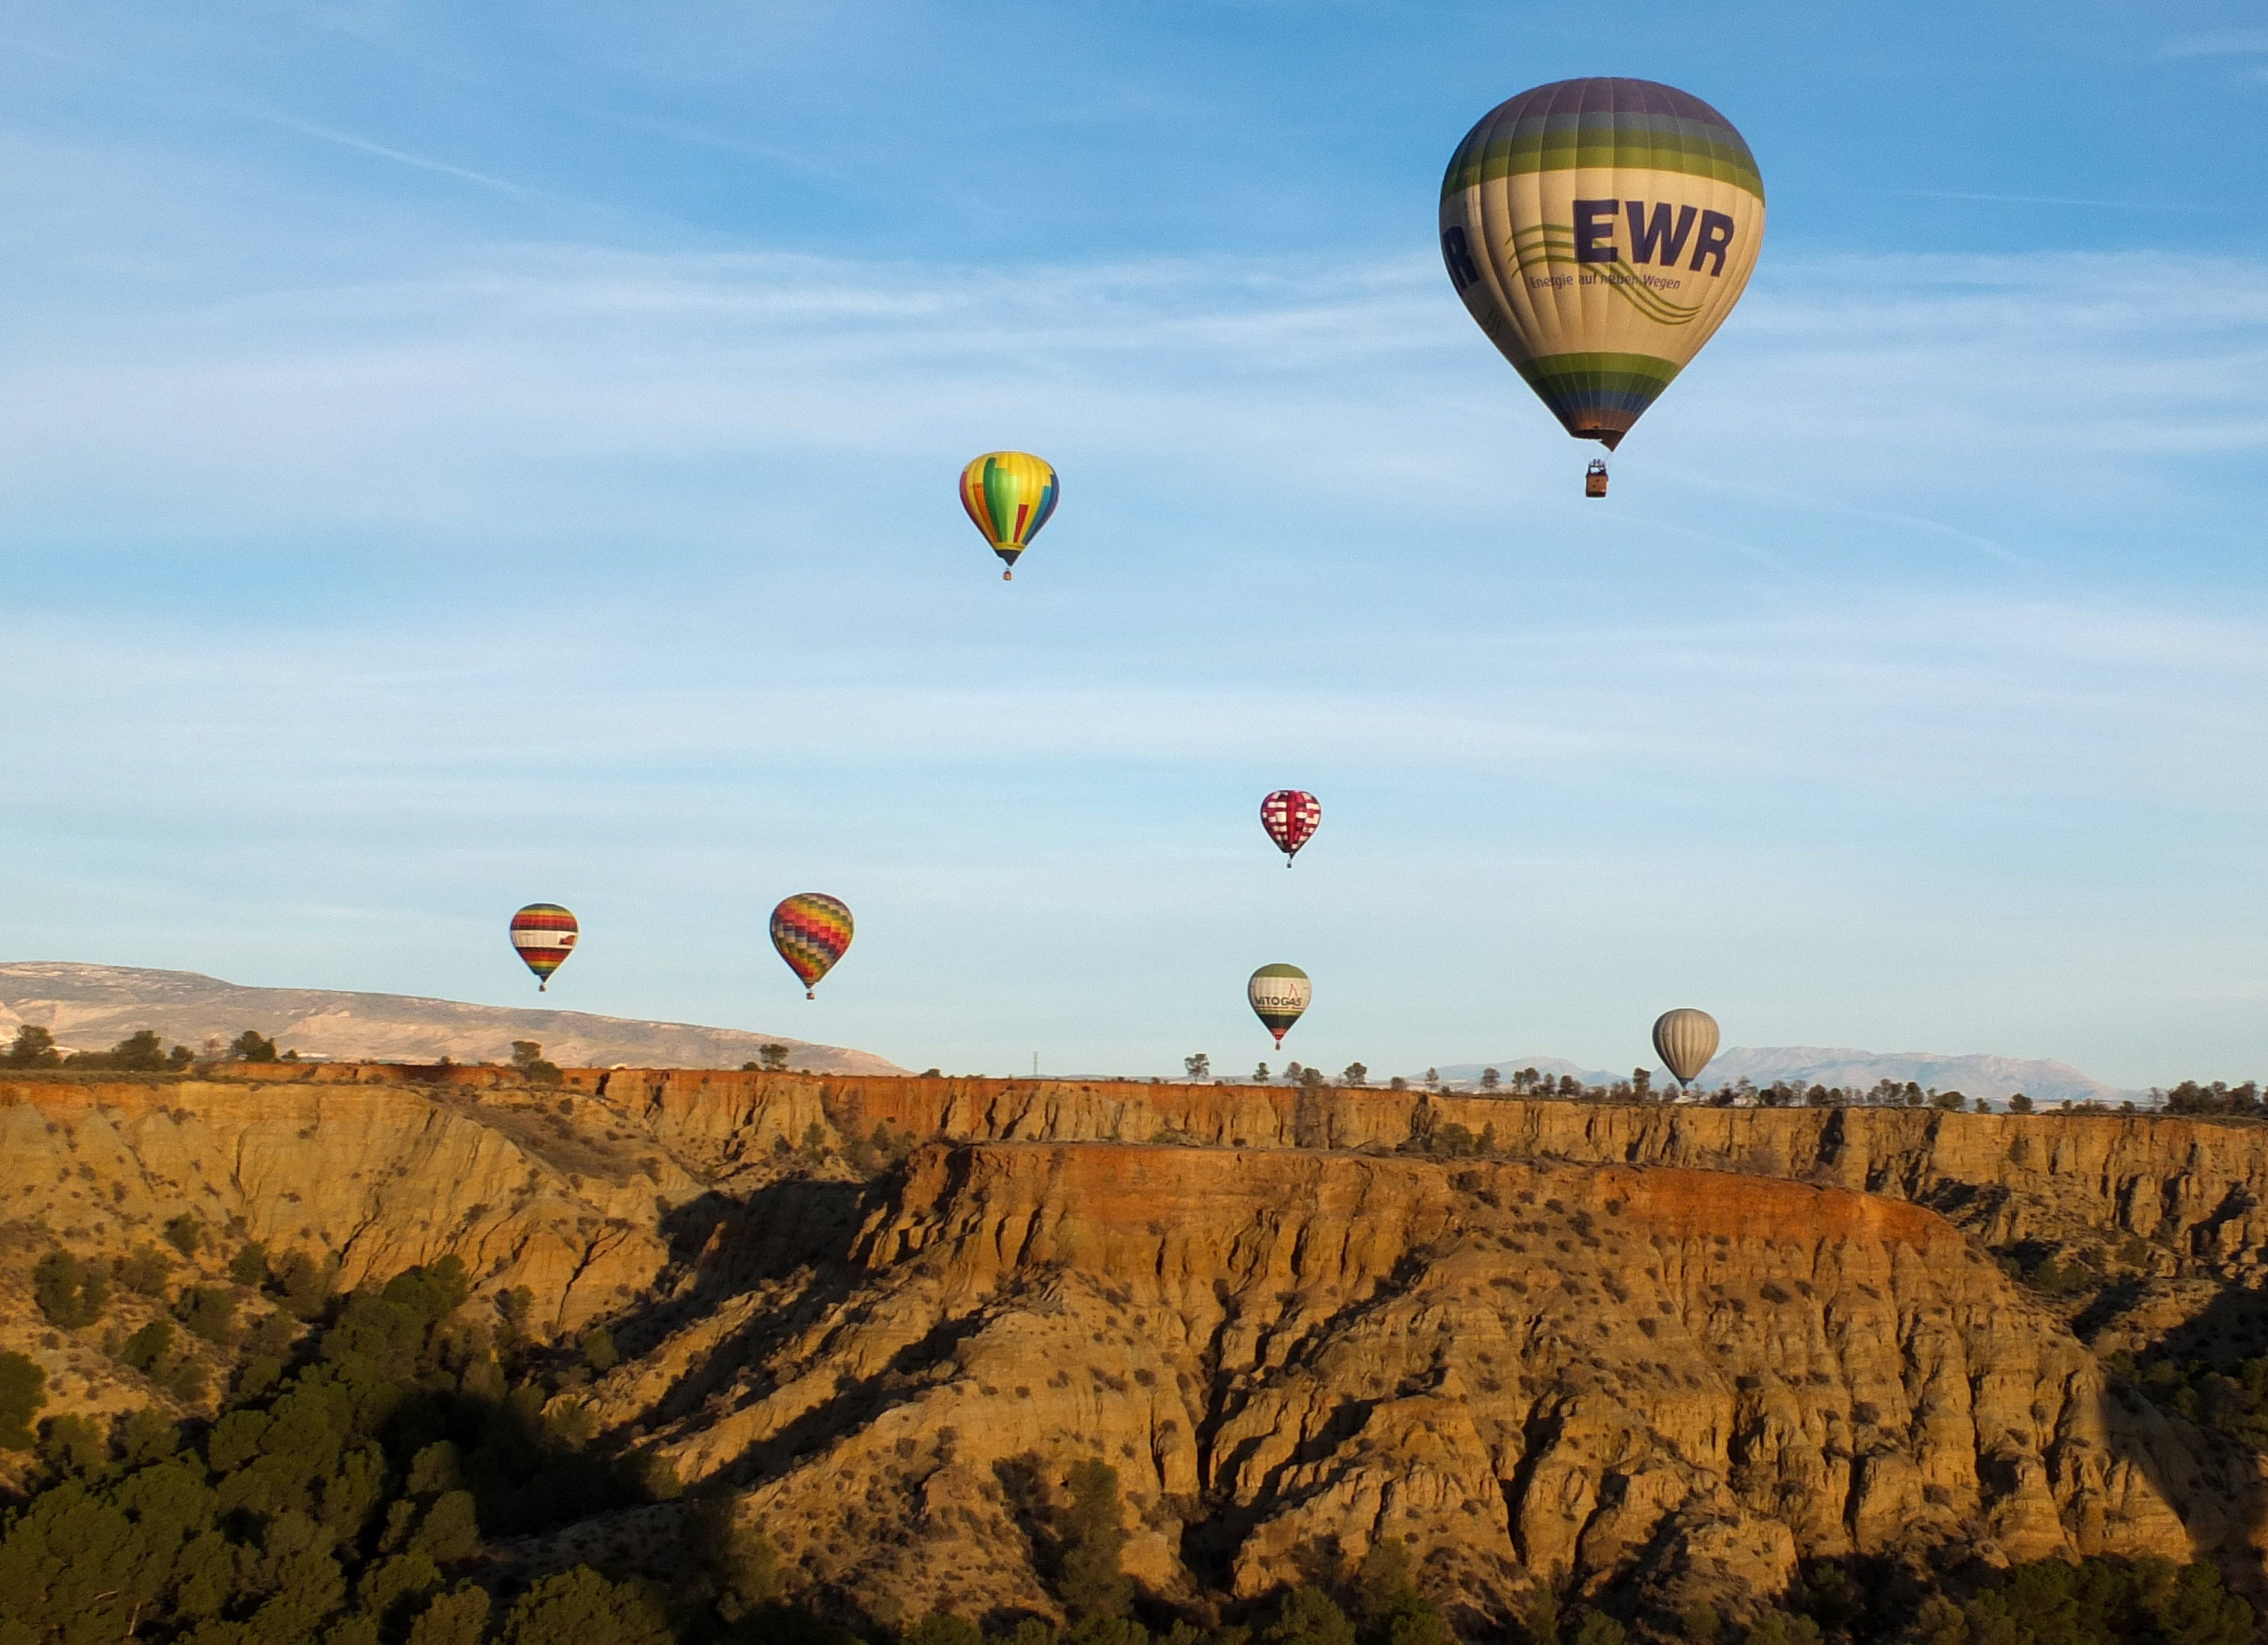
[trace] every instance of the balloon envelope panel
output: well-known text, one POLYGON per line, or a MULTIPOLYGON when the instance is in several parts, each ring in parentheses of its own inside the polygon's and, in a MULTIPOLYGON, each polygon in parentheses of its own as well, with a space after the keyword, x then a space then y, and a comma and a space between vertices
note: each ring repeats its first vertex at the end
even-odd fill
POLYGON ((1469 312, 1572 435, 1615 445, 1721 324, 1744 290, 1761 245, 1764 218, 1764 188, 1752 154, 1733 125, 1701 99, 1651 81, 1603 77, 1558 82, 1521 93, 1483 117, 1459 147, 1444 178, 1440 221, 1444 262, 1469 312))

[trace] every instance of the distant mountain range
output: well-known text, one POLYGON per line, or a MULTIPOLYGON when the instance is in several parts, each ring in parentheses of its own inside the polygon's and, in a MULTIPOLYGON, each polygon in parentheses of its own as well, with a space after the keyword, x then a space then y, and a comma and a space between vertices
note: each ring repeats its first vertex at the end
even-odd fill
POLYGON ((563 1066, 738 1067, 755 1060, 765 1044, 786 1045, 790 1067, 831 1073, 893 1074, 904 1071, 875 1054, 776 1035, 550 1010, 493 1007, 421 997, 324 990, 242 987, 193 973, 54 962, 0 963, 0 1042, 26 1023, 46 1027, 67 1050, 104 1050, 136 1030, 152 1029, 167 1041, 199 1049, 252 1029, 304 1055, 328 1059, 434 1062, 446 1056, 459 1062, 508 1061, 513 1040, 536 1040, 547 1059, 563 1066))
MULTIPOLYGON (((2131 1099, 2147 1094, 2108 1085, 2061 1061, 2017 1059, 1989 1054, 1952 1055, 1924 1052, 1885 1054, 1844 1047, 1735 1047, 1722 1050, 1695 1083, 1703 1089, 1714 1089, 1745 1077, 1759 1087, 1780 1081, 1864 1091, 1885 1079, 2000 1100, 2021 1091, 2036 1102, 2131 1099)), ((1630 1071, 1585 1069, 1562 1058, 1519 1056, 1489 1062, 1440 1067, 1443 1079, 1464 1085, 1477 1082, 1484 1067, 1495 1067, 1504 1076, 1530 1067, 1555 1076, 1571 1073, 1590 1084, 1629 1078, 1630 1071)), ((1655 1068, 1657 1083, 1670 1084, 1668 1075, 1655 1068)))

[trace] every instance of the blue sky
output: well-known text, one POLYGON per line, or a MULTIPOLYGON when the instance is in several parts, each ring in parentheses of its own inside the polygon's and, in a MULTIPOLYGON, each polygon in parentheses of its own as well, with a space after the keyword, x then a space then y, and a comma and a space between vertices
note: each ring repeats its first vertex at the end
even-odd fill
POLYGON ((95 3, 0 11, 0 882, 5 955, 197 969, 237 980, 534 1002, 501 929, 523 900, 568 902, 587 934, 548 1002, 795 1033, 954 1071, 1167 1070, 1200 1048, 1224 1069, 1279 1058, 1241 1002, 1254 965, 1299 962, 1318 995, 1284 1054, 1388 1073, 1520 1052, 1631 1066, 1660 1009, 1705 1005, 1728 1041, 2056 1056, 2128 1084, 2264 1071, 2268 675, 2268 26, 2240 5, 1646 6, 1337 4, 216 6, 191 13, 95 3), (1608 504, 1577 495, 1582 459, 1462 312, 1431 243, 1441 165, 1476 116, 1526 85, 1588 71, 1662 78, 1712 100, 1749 136, 1772 196, 1764 261, 1742 307, 1623 448, 1608 504), (959 464, 998 445, 1042 451, 1064 473, 1064 504, 1009 587, 956 508, 959 464), (806 888, 843 895, 860 919, 851 955, 807 1005, 762 936, 771 902, 806 888), (1258 831, 1259 795, 1288 783, 1322 794, 1324 830, 1289 875, 1258 831))

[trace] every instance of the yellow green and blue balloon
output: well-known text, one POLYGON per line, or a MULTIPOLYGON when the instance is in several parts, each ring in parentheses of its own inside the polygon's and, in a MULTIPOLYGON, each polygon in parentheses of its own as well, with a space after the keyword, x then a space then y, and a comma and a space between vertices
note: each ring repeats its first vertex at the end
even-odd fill
POLYGON ((1012 580, 1014 562, 1051 516, 1060 497, 1060 486, 1055 469, 1044 459, 1025 452, 1005 451, 987 453, 968 462, 961 475, 960 496, 968 517, 1007 567, 1003 580, 1012 580))

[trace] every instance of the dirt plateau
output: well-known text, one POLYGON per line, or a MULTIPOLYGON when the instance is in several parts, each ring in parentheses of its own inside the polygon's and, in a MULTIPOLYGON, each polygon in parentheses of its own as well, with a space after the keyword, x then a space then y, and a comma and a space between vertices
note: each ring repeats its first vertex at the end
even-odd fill
MULTIPOLYGON (((537 1330, 564 1340, 604 1325, 624 1355, 580 1398, 613 1442, 666 1456, 683 1481, 727 1487, 815 1589, 858 1605, 1052 1615, 1018 1480, 1100 1456, 1117 1468, 1128 1507, 1128 1568, 1153 1595, 1200 1607, 1259 1594, 1395 1538, 1468 1624, 1499 1620, 1537 1575, 1676 1606, 1704 1597, 1740 1612, 1816 1555, 2212 1557, 2257 1594, 2268 1516, 2258 1461, 2113 1382, 2109 1352, 2253 1351, 2268 1220, 2268 1130, 2139 1114, 1955 1115, 1911 1110, 1715 1110, 1256 1087, 593 1069, 537 1088, 505 1070, 328 1064, 220 1080, 0 1081, 0 1344, 40 1360, 61 1409, 116 1410, 167 1399, 104 1352, 105 1326, 51 1332, 30 1305, 29 1267, 53 1243, 99 1256, 147 1245, 186 1208, 211 1231, 195 1263, 209 1283, 246 1239, 335 1257, 349 1284, 456 1253, 490 1300, 524 1291, 537 1330), (2016 1249, 2089 1258, 2115 1277, 2079 1307, 2035 1294, 1993 1259, 2016 1249)), ((608 1525, 570 1537, 603 1550, 608 1525)))

